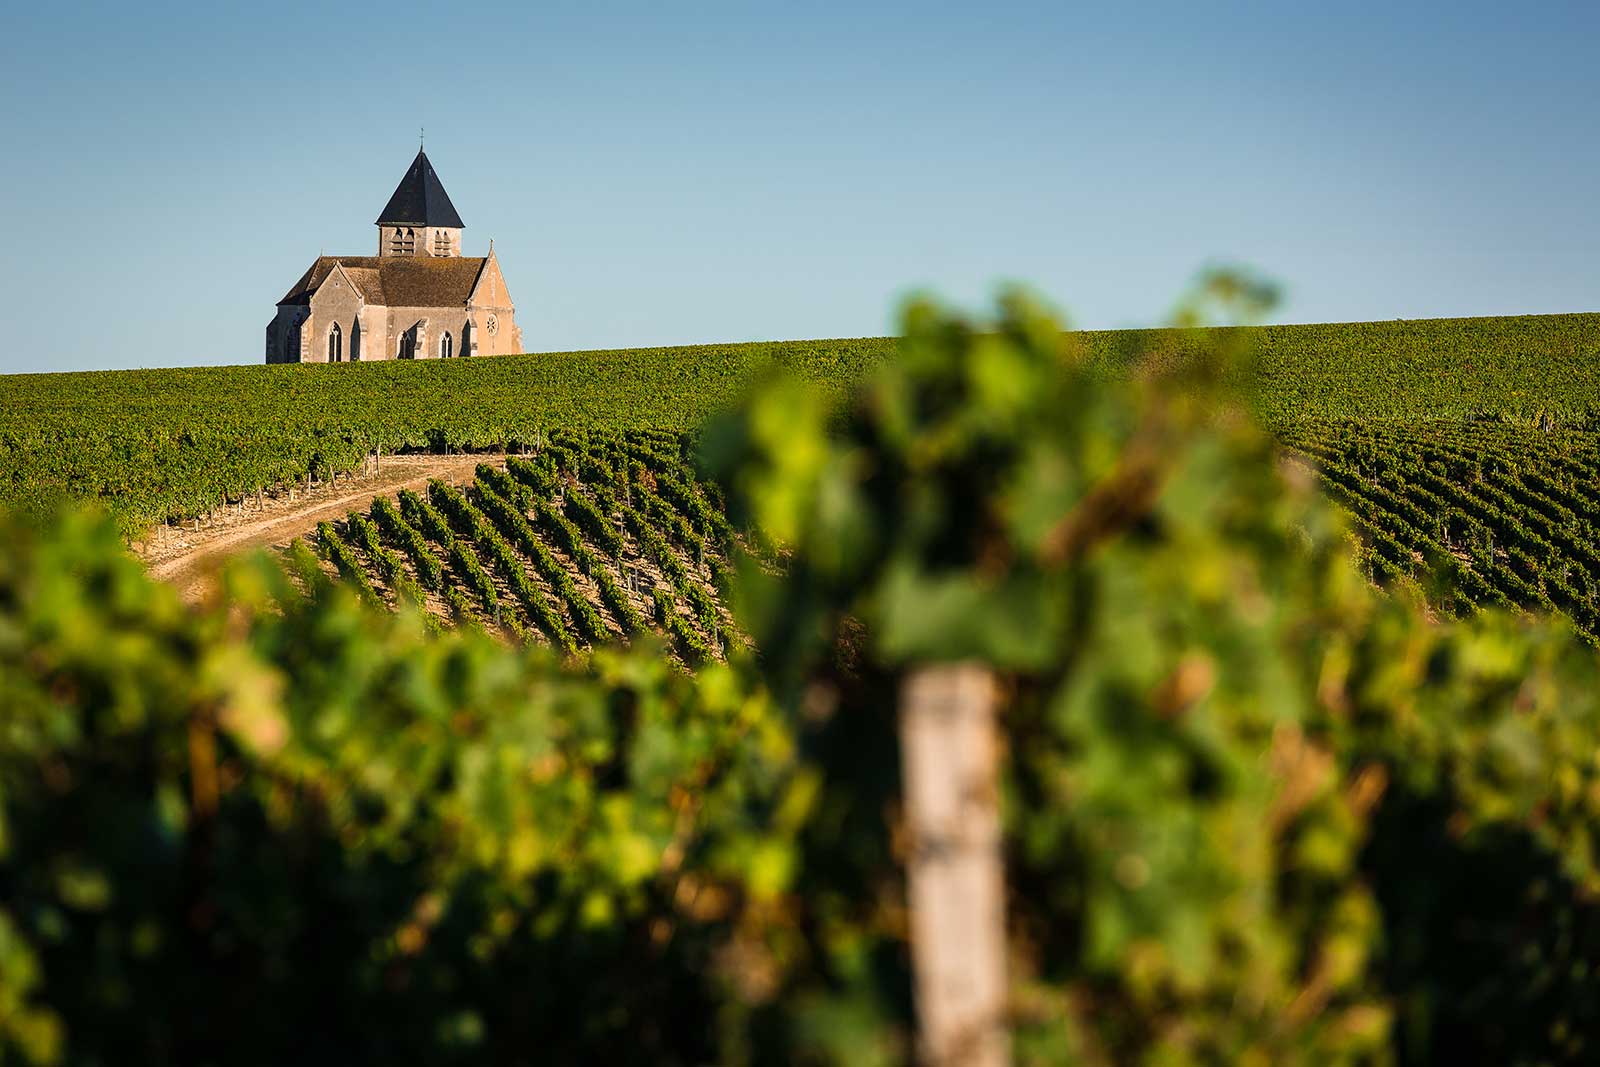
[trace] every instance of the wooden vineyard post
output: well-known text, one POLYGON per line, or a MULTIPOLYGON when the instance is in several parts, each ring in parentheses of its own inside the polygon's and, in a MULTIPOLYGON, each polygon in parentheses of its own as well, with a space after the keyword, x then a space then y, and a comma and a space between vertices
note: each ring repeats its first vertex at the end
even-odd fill
POLYGON ((1004 1067, 1010 1062, 1005 961, 1004 886, 998 801, 995 680, 989 669, 978 662, 922 666, 909 671, 900 694, 899 725, 905 811, 909 833, 908 894, 920 1062, 930 1067, 1004 1067))

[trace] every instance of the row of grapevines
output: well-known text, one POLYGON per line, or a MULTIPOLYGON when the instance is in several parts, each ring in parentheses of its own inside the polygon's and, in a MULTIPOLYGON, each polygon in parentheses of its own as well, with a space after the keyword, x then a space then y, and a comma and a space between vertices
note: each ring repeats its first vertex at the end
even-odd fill
POLYGON ((672 596, 665 588, 657 586, 652 593, 656 620, 665 632, 670 635, 679 654, 691 667, 698 666, 712 658, 710 651, 700 637, 675 609, 672 596))
POLYGON ((682 439, 672 435, 553 435, 532 455, 507 457, 506 466, 480 463, 474 481, 460 488, 434 479, 423 493, 401 489, 397 500, 375 499, 367 516, 353 514, 343 523, 344 535, 363 550, 364 562, 352 556, 348 566, 367 567, 366 584, 394 591, 396 600, 426 601, 425 589, 438 593, 455 621, 484 618, 518 641, 534 628, 552 645, 566 651, 629 638, 656 625, 667 632, 685 663, 698 663, 744 641, 727 627, 713 587, 726 574, 721 555, 696 528, 694 516, 716 537, 731 542, 731 532, 684 461, 682 439), (648 560, 665 584, 656 587, 639 566, 648 560), (671 501, 654 490, 664 480, 675 486, 671 501), (658 593, 671 599, 671 613, 660 611, 658 593))
POLYGON ((485 477, 480 469, 479 479, 474 486, 474 499, 491 522, 532 561, 536 572, 549 584, 566 608, 573 628, 584 642, 594 644, 606 641, 609 632, 595 607, 576 587, 566 569, 552 554, 530 525, 522 508, 512 502, 520 497, 510 478, 485 477))
MULTIPOLYGON (((584 485, 593 495, 601 510, 621 515, 625 527, 643 550, 644 556, 656 564, 679 597, 690 605, 713 647, 720 644, 720 619, 715 603, 702 587, 695 582, 659 532, 632 506, 617 500, 618 493, 631 500, 635 495, 659 500, 632 476, 635 468, 643 469, 636 460, 630 460, 614 441, 593 445, 580 456, 579 467, 585 477, 584 485)), ((670 515, 687 531, 687 525, 675 511, 670 515)), ((700 557, 704 555, 704 540, 696 538, 700 557)))
POLYGON ((1306 420, 1280 435, 1292 449, 1313 462, 1336 499, 1355 516, 1378 578, 1428 578, 1439 604, 1453 611, 1506 603, 1528 610, 1553 610, 1565 614, 1593 641, 1600 633, 1600 457, 1600 438, 1591 433, 1451 422, 1390 425, 1342 420, 1306 420))
POLYGON ((318 524, 317 531, 318 543, 327 559, 334 565, 342 579, 353 586, 364 600, 376 605, 383 602, 368 579, 362 566, 351 548, 347 545, 331 523, 325 521, 318 524))
POLYGON ((419 581, 425 588, 437 591, 441 589, 443 577, 443 568, 428 546, 426 541, 400 513, 389 498, 381 496, 374 499, 370 509, 371 516, 384 534, 401 547, 414 567, 419 581))
POLYGON ((483 514, 454 487, 436 479, 429 483, 429 497, 462 537, 470 538, 489 559, 496 572, 534 623, 556 648, 571 652, 574 646, 561 618, 538 585, 530 580, 522 560, 483 514))
POLYGON ((364 551, 385 582, 395 593, 398 601, 407 601, 416 606, 424 602, 424 595, 407 571, 399 555, 382 543, 378 528, 366 517, 357 512, 351 512, 345 521, 346 530, 364 551))

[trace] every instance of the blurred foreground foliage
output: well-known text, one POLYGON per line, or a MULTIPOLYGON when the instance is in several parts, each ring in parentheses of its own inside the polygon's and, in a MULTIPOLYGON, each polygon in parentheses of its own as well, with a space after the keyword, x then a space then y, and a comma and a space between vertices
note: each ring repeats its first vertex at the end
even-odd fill
MULTIPOLYGON (((681 674, 649 643, 566 662, 466 632, 432 637, 415 615, 373 615, 337 584, 303 598, 272 563, 240 562, 200 611, 146 578, 103 521, 67 515, 44 536, 14 525, 0 531, 0 1043, 6 1063, 577 1062, 864 1064, 907 1062, 911 1028, 894 710, 899 675, 914 663, 977 658, 1002 679, 1012 1020, 1019 1064, 1590 1063, 1597 1012, 1600 663, 1562 624, 1493 614, 1439 625, 1415 602, 1374 592, 1352 565, 1349 537, 1302 467, 1281 464, 1269 442, 1211 381, 1226 378, 1231 355, 1151 361, 1129 384, 1091 374, 1052 318, 1019 296, 982 328, 925 304, 908 310, 902 356, 878 371, 841 418, 804 391, 776 383, 704 432, 705 456, 735 511, 773 550, 744 567, 736 589, 760 658, 681 674)), ((1221 277, 1188 307, 1191 312, 1260 294, 1221 277)))

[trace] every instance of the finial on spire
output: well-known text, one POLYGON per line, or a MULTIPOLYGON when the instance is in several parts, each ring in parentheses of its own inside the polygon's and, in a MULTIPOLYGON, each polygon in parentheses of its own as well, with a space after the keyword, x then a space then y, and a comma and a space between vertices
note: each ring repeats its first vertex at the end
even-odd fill
POLYGON ((425 142, 425 127, 419 125, 419 152, 423 150, 425 142))

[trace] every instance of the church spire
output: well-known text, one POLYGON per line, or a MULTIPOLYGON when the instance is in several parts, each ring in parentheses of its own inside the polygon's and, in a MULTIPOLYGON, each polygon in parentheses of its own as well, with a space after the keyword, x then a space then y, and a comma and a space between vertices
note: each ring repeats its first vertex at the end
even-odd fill
POLYGON ((424 151, 420 146, 417 155, 377 220, 377 225, 394 224, 406 224, 414 226, 432 226, 462 229, 464 225, 424 151))
POLYGON ((422 132, 419 128, 419 151, 378 219, 380 256, 390 256, 450 258, 460 256, 463 224, 420 144, 422 132))

